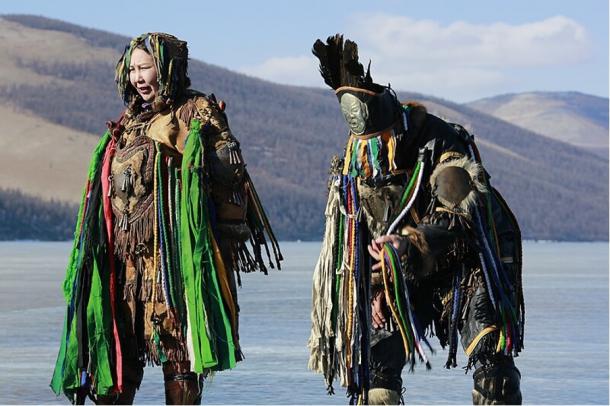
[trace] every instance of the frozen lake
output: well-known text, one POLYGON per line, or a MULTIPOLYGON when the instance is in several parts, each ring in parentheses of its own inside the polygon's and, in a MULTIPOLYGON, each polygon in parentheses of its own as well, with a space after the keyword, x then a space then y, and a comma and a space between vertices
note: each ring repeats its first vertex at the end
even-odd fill
MULTIPOLYGON (((524 286, 526 306, 526 331, 525 350, 516 362, 522 374, 523 401, 528 404, 608 404, 608 243, 586 243, 526 242, 524 246, 524 286)), ((243 287, 240 291, 241 321, 241 342, 246 359, 231 371, 220 373, 206 383, 203 402, 209 404, 346 404, 343 389, 335 385, 336 396, 326 396, 322 377, 307 370, 311 277, 321 243, 281 243, 286 260, 282 272, 273 271, 268 275, 242 275, 243 287)), ((67 404, 65 397, 55 397, 48 386, 57 353, 64 312, 60 288, 71 243, 0 242, 0 307, 0 404, 67 404)), ((469 404, 473 378, 459 369, 447 370, 443 368, 446 354, 439 350, 432 358, 432 371, 417 367, 415 374, 405 373, 407 404, 469 404)), ((144 381, 135 401, 141 404, 164 403, 161 368, 147 368, 144 381)))

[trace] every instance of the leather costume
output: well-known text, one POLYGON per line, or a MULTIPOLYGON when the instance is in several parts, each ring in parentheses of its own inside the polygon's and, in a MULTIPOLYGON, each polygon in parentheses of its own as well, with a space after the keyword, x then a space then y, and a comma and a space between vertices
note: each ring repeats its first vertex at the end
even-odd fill
POLYGON ((521 288, 521 238, 518 224, 500 194, 491 187, 472 136, 461 126, 449 123, 429 113, 418 103, 400 104, 391 88, 377 85, 359 63, 356 44, 339 35, 314 43, 314 53, 320 61, 320 71, 326 83, 335 90, 350 131, 344 158, 336 158, 331 166, 324 241, 314 275, 310 368, 324 374, 330 393, 335 377, 346 387, 353 403, 398 403, 402 386, 401 372, 407 363, 413 369, 418 358, 428 364, 424 348, 429 336, 437 336, 441 346, 450 348, 446 368, 456 367, 458 336, 468 357, 468 369, 475 368, 473 402, 477 404, 520 403, 519 374, 511 358, 522 350, 524 314, 523 296, 521 288), (407 249, 393 269, 401 269, 402 281, 391 280, 381 272, 371 272, 372 260, 366 251, 367 243, 387 233, 402 234, 408 243, 407 249), (379 293, 389 308, 386 325, 380 329, 372 329, 370 303, 379 293))
POLYGON ((201 400, 203 377, 211 372, 231 368, 242 359, 238 331, 237 274, 241 271, 267 270, 260 253, 267 244, 265 233, 271 241, 277 267, 282 256, 245 166, 239 146, 228 125, 223 103, 210 96, 188 89, 190 81, 186 73, 188 55, 186 43, 168 34, 153 33, 134 38, 117 64, 117 85, 128 108, 117 122, 111 122, 94 153, 75 235, 75 244, 63 287, 68 307, 61 348, 51 386, 56 393, 64 393, 73 402, 82 403, 87 395, 97 403, 132 403, 146 363, 163 366, 167 404, 198 404, 201 400), (129 84, 129 59, 134 48, 142 48, 152 55, 158 75, 158 94, 152 103, 146 104, 129 84), (254 256, 246 246, 249 240, 254 256))

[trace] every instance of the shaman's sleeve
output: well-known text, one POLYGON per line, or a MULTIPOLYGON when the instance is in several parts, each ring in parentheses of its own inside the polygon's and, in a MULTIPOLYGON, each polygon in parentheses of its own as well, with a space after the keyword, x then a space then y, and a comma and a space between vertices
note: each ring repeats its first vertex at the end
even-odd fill
POLYGON ((235 270, 247 272, 260 270, 266 273, 267 269, 262 253, 263 247, 267 255, 269 267, 279 267, 282 257, 278 244, 252 180, 246 169, 239 142, 229 127, 223 101, 218 104, 212 95, 208 98, 200 98, 196 99, 197 114, 201 117, 202 127, 202 136, 205 146, 210 193, 215 209, 215 230, 219 236, 221 249, 235 270), (251 250, 247 249, 245 243, 250 242, 251 250))
POLYGON ((205 149, 204 164, 208 181, 209 194, 214 204, 214 222, 213 226, 218 236, 225 239, 244 241, 250 237, 250 231, 246 224, 247 200, 245 186, 245 166, 242 156, 239 143, 230 130, 226 116, 223 110, 224 103, 217 103, 213 96, 207 97, 198 97, 192 101, 192 105, 190 109, 201 122, 201 135, 205 149))

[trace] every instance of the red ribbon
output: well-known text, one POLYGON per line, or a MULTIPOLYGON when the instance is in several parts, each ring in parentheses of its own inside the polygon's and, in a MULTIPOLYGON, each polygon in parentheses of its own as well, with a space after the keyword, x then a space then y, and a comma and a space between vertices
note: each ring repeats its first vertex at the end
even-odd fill
POLYGON ((114 255, 114 240, 113 217, 112 208, 109 194, 110 188, 110 170, 112 159, 116 150, 115 143, 115 139, 112 138, 107 146, 103 160, 101 174, 101 178, 103 202, 103 211, 107 234, 107 252, 110 270, 110 297, 116 362, 116 388, 119 393, 123 391, 122 354, 119 335, 116 319, 116 271, 114 255))

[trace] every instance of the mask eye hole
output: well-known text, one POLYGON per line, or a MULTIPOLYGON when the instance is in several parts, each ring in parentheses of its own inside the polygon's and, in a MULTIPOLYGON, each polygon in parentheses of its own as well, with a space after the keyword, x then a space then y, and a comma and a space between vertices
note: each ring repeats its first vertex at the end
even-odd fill
POLYGON ((355 96, 345 92, 340 99, 341 110, 352 133, 359 135, 364 134, 366 127, 366 122, 368 118, 368 109, 366 105, 355 96))

